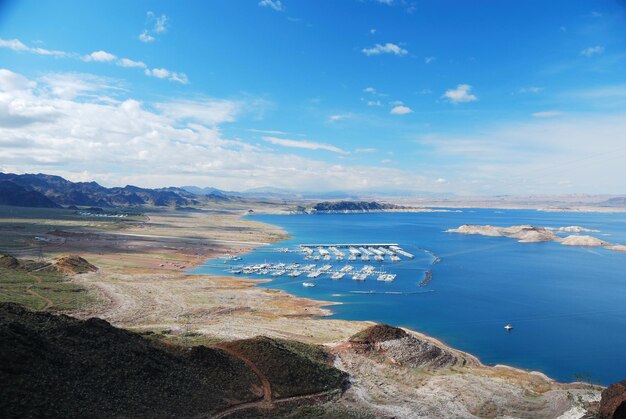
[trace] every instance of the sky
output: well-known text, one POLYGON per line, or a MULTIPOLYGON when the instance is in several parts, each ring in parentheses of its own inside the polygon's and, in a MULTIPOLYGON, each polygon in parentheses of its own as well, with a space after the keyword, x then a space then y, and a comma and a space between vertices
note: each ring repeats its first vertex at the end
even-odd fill
POLYGON ((148 187, 195 185, 240 191, 268 187, 304 192, 348 191, 354 193, 491 195, 508 194, 620 194, 626 191, 626 0, 276 0, 128 1, 0 0, 0 172, 58 174, 74 181, 96 181, 106 186, 134 185, 148 187))

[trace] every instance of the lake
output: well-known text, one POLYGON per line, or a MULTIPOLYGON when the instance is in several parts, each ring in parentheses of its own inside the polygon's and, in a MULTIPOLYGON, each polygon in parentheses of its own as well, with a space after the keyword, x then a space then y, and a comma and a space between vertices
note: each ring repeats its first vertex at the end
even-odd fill
MULTIPOLYGON (((296 278, 282 276, 260 286, 283 290, 295 295, 340 303, 330 307, 335 318, 351 320, 371 320, 409 328, 435 337, 454 347, 476 355, 484 364, 504 364, 542 372, 560 381, 574 381, 575 374, 590 375, 593 381, 606 384, 626 378, 626 254, 600 248, 564 246, 556 242, 520 243, 510 238, 460 235, 444 231, 465 224, 508 226, 526 224, 548 227, 580 226, 600 231, 596 233, 586 233, 610 242, 626 244, 626 215, 614 213, 560 213, 523 210, 463 209, 459 212, 290 215, 256 215, 251 219, 280 226, 289 232, 291 239, 258 249, 237 262, 226 263, 222 260, 211 260, 191 272, 223 274, 230 265, 270 262, 305 263, 303 253, 280 253, 277 248, 297 249, 301 243, 397 243, 417 257, 394 263, 366 262, 398 276, 394 282, 379 282, 374 275, 365 281, 355 281, 347 276, 340 280, 332 280, 325 276, 312 280, 303 276, 296 278), (425 286, 419 286, 427 270, 432 270, 432 280, 425 286), (314 282, 316 287, 303 287, 301 282, 314 282), (503 327, 510 322, 514 328, 508 333, 503 327)), ((348 263, 359 269, 365 262, 331 261, 337 269, 348 263)))

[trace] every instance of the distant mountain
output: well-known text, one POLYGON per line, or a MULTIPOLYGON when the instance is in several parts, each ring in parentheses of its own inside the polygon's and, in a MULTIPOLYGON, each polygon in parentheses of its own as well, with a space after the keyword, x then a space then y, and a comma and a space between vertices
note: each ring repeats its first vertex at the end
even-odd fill
POLYGON ((196 195, 211 196, 221 196, 225 197, 230 196, 236 196, 241 195, 237 192, 231 191, 226 191, 211 187, 204 187, 204 188, 193 186, 183 186, 179 189, 182 189, 188 192, 196 195))
POLYGON ((615 197, 608 199, 605 201, 599 203, 598 205, 602 206, 617 207, 622 207, 626 206, 626 197, 621 196, 623 197, 615 197))
POLYGON ((0 182, 6 183, 0 191, 0 202, 9 205, 42 206, 57 206, 61 205, 70 206, 129 207, 144 205, 165 206, 187 206, 199 203, 197 196, 183 189, 174 187, 155 189, 142 188, 130 185, 123 187, 106 188, 95 182, 71 182, 59 176, 40 174, 27 174, 21 175, 0 173, 0 182))
POLYGON ((30 207, 55 208, 60 206, 39 192, 27 189, 11 181, 0 181, 0 205, 4 205, 30 207))

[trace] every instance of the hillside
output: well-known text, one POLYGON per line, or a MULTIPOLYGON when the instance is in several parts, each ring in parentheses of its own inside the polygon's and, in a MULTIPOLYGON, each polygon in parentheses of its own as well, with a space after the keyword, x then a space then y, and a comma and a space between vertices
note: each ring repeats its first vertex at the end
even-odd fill
POLYGON ((215 414, 230 408, 233 412, 262 407, 264 401, 283 404, 277 396, 304 395, 326 391, 340 392, 346 383, 346 374, 335 369, 321 358, 321 350, 304 344, 276 341, 264 337, 228 343, 225 349, 201 346, 182 348, 147 339, 135 333, 114 327, 104 320, 93 318, 85 321, 62 315, 32 312, 17 304, 3 302, 0 306, 0 417, 186 417, 215 414), (240 355, 250 356, 251 362, 240 355))
POLYGON ((4 181, 0 181, 0 205, 21 206, 29 207, 52 208, 56 208, 60 206, 39 192, 34 190, 30 190, 11 181, 2 180, 4 181))

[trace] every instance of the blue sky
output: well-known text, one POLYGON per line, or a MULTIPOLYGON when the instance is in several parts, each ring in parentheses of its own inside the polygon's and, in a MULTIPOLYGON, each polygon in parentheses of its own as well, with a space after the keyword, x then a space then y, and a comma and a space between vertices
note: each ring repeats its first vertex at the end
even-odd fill
POLYGON ((626 147, 626 2, 614 0, 489 1, 331 0, 167 1, 40 1, 0 2, 0 167, 3 171, 56 173, 74 180, 96 180, 106 185, 133 184, 142 186, 193 185, 239 190, 267 186, 306 191, 347 190, 351 191, 448 192, 464 195, 489 194, 624 193, 626 147))

